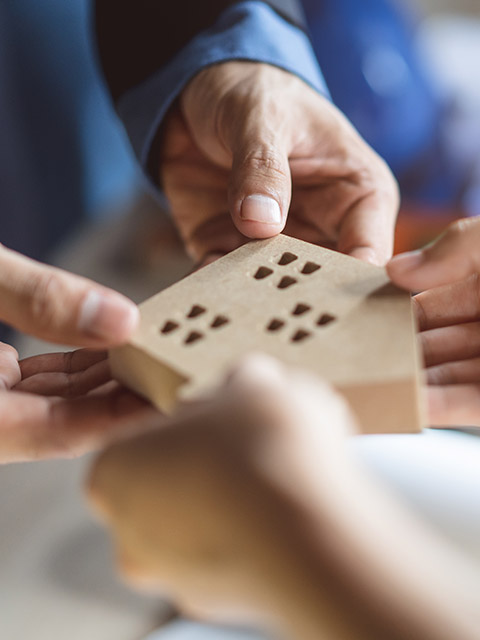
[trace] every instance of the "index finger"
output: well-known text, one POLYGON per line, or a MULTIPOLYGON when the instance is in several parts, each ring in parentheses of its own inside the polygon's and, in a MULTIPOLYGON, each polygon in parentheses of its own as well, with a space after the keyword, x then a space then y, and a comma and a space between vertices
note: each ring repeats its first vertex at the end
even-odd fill
POLYGON ((472 322, 480 317, 480 276, 475 274, 464 280, 453 284, 424 291, 413 298, 414 308, 419 325, 421 331, 463 323, 472 322))
POLYGON ((421 250, 401 254, 392 259, 387 268, 390 277, 398 286, 415 291, 420 291, 453 283, 480 271, 480 218, 457 221, 450 225, 444 233, 433 243, 421 250))

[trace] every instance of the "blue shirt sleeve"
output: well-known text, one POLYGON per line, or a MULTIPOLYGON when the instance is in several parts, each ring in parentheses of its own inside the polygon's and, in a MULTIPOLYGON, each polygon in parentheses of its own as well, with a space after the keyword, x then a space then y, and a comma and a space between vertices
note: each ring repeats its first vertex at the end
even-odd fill
POLYGON ((154 138, 168 109, 190 80, 204 68, 217 63, 233 60, 243 60, 267 63, 295 74, 316 90, 328 96, 328 92, 308 37, 302 30, 285 20, 268 5, 262 2, 249 0, 235 5, 224 12, 212 28, 199 34, 165 66, 144 82, 123 95, 118 104, 118 112, 123 121, 135 153, 143 168, 147 171, 149 154, 154 138))

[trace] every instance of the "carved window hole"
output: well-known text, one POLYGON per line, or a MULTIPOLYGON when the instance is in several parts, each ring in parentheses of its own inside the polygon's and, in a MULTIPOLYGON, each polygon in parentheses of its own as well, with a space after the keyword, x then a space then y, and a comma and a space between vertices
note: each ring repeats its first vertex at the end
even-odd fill
POLYGON ((291 341, 296 343, 301 342, 308 338, 312 335, 309 331, 302 329, 300 329, 295 332, 291 338, 291 341))
POLYGON ((277 286, 277 288, 281 289, 285 289, 297 283, 296 279, 289 276, 284 276, 280 281, 277 286))
POLYGON ((273 270, 267 267, 263 266, 259 267, 254 276, 255 279, 260 280, 261 280, 269 276, 273 273, 273 270))
POLYGON ((161 333, 166 335, 171 333, 178 329, 180 325, 176 322, 175 321, 167 320, 161 329, 161 333))
POLYGON ((289 252, 285 252, 281 257, 278 262, 279 265, 284 266, 289 264, 293 262, 299 258, 294 254, 289 252))
POLYGON ((189 345, 193 344, 204 338, 204 336, 201 332, 193 331, 188 334, 184 341, 184 344, 189 345))
POLYGON ((296 316, 300 316, 305 314, 309 312, 312 308, 308 305, 303 303, 298 303, 292 312, 292 315, 296 316))
POLYGON ((319 326, 325 326, 335 321, 336 317, 330 314, 325 313, 321 315, 318 319, 316 324, 319 326))
POLYGON ((302 274, 309 275, 317 271, 322 267, 314 262, 308 261, 304 266, 301 271, 302 274))
POLYGON ((280 330, 285 326, 285 322, 284 321, 277 318, 273 318, 270 322, 267 327, 268 332, 276 332, 280 330))
POLYGON ((187 318, 191 319, 199 316, 205 313, 206 309, 202 306, 198 305, 193 305, 188 314, 187 313, 187 318))
POLYGON ((221 315, 217 315, 209 326, 213 329, 216 329, 221 327, 224 326, 230 322, 230 320, 225 316, 221 315))

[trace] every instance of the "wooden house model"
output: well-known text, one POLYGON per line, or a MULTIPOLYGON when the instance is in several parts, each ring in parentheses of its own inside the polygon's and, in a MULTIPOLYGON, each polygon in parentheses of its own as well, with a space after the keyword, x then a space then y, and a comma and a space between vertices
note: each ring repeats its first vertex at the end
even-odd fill
POLYGON ((215 385, 242 355, 254 351, 265 352, 285 362, 311 370, 337 387, 348 399, 365 433, 417 432, 423 428, 419 386, 420 370, 415 328, 410 295, 391 285, 384 269, 296 239, 281 235, 271 239, 251 242, 173 285, 141 304, 141 325, 129 344, 112 350, 110 356, 113 375, 124 384, 148 399, 162 411, 171 411, 179 399, 192 396, 215 385))

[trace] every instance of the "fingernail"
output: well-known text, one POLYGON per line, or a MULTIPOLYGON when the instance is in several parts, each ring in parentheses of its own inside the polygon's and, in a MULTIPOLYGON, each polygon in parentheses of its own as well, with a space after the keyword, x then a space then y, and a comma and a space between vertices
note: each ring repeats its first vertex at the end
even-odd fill
POLYGON ((395 270, 400 272, 409 271, 418 267, 419 267, 424 260, 424 253, 419 250, 400 254, 396 256, 391 259, 389 265, 394 266, 395 270))
POLYGON ((99 338, 114 342, 127 338, 137 325, 139 317, 139 311, 134 303, 118 294, 103 294, 95 290, 90 290, 84 300, 80 312, 78 323, 79 330, 99 338))
POLYGON ((241 218, 246 221, 257 222, 267 224, 281 224, 282 218, 280 208, 277 201, 267 196, 258 194, 247 196, 244 200, 241 209, 241 218))

